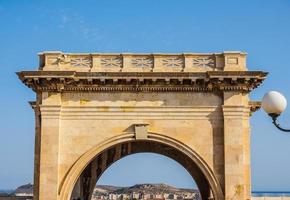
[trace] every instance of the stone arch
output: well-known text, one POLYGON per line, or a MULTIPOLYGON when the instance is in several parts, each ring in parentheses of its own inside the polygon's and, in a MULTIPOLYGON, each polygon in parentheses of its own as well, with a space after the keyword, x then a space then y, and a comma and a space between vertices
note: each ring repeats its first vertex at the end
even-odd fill
POLYGON ((133 134, 120 135, 112 138, 96 146, 85 153, 75 162, 66 175, 59 189, 59 200, 70 200, 75 185, 79 178, 88 168, 92 162, 97 160, 102 155, 106 152, 107 153, 114 148, 119 147, 121 148, 127 145, 127 152, 115 159, 109 161, 101 173, 97 175, 93 181, 93 187, 100 176, 111 164, 127 155, 134 154, 132 153, 147 152, 158 153, 169 157, 180 163, 191 175, 196 182, 201 193, 203 199, 208 198, 211 194, 215 200, 219 200, 224 198, 223 192, 219 183, 213 172, 203 159, 189 147, 182 143, 172 138, 162 135, 154 133, 148 133, 148 139, 144 140, 136 140, 133 134))

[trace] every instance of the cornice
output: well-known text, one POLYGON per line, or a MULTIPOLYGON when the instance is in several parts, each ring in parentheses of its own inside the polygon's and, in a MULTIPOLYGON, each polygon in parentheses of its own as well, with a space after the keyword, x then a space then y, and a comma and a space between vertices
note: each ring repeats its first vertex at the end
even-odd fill
POLYGON ((17 73, 21 81, 36 92, 48 91, 49 92, 58 92, 67 91, 65 92, 79 91, 92 92, 90 91, 109 92, 119 91, 138 92, 201 92, 224 91, 239 91, 248 92, 259 86, 266 77, 267 73, 259 71, 220 71, 198 72, 87 72, 65 71, 25 71, 17 73))
POLYGON ((257 111, 261 108, 261 101, 249 101, 249 103, 251 114, 257 111))
POLYGON ((36 101, 30 101, 28 102, 32 109, 33 109, 34 111, 37 106, 36 105, 36 101))

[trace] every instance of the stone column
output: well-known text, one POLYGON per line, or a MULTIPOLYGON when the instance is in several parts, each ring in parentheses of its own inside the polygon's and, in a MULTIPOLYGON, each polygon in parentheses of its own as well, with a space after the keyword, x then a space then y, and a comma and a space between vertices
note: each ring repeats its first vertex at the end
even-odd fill
POLYGON ((251 194, 250 179, 250 160, 249 153, 250 145, 249 124, 248 120, 249 120, 248 96, 244 94, 237 92, 224 92, 224 103, 223 107, 224 123, 224 164, 225 168, 224 172, 225 184, 225 200, 245 200, 250 199, 251 194))
MULTIPOLYGON (((34 171, 33 196, 34 196, 33 198, 37 200, 39 199, 39 189, 38 191, 39 186, 39 182, 40 166, 40 151, 41 133, 41 117, 39 107, 40 106, 35 103, 37 102, 30 102, 31 105, 35 113, 35 138, 34 157, 34 171)), ((39 96, 37 93, 37 97, 39 96)))
POLYGON ((40 105, 41 121, 41 128, 40 132, 41 136, 40 147, 39 146, 40 151, 39 170, 38 175, 39 173, 39 184, 37 189, 39 194, 38 200, 58 200, 58 190, 59 182, 58 178, 59 154, 59 141, 60 127, 61 93, 52 93, 42 92, 42 104, 40 105))

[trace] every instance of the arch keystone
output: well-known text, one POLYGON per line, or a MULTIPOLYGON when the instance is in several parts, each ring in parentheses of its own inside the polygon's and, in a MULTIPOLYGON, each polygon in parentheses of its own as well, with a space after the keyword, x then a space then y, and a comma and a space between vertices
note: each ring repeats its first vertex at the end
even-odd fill
POLYGON ((135 139, 138 140, 147 139, 148 137, 148 130, 147 128, 148 124, 134 124, 135 135, 135 139))

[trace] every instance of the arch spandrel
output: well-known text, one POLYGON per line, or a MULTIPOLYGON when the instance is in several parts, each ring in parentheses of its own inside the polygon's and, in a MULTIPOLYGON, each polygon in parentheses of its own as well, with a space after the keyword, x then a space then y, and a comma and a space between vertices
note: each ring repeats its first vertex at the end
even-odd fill
MULTIPOLYGON (((119 118, 109 124, 106 122, 109 120, 93 119, 88 119, 82 118, 81 123, 75 123, 75 120, 66 118, 62 122, 62 129, 64 133, 59 139, 67 145, 61 147, 60 156, 60 161, 67 164, 67 165, 61 168, 68 168, 74 161, 76 159, 89 149, 101 142, 108 140, 108 139, 117 135, 127 134, 129 133, 134 134, 134 128, 132 128, 132 124, 148 124, 148 132, 154 132, 161 133, 165 136, 173 138, 187 145, 197 152, 201 156, 205 159, 210 167, 214 168, 214 148, 221 148, 219 141, 222 139, 222 128, 218 121, 221 119, 215 119, 216 122, 210 121, 207 117, 212 111, 217 112, 215 108, 207 108, 206 114, 201 115, 201 111, 199 111, 198 116, 187 116, 185 120, 184 117, 179 116, 180 120, 176 121, 177 115, 174 120, 171 116, 163 116, 161 120, 157 121, 151 118, 146 120, 126 119, 126 117, 123 113, 123 119, 119 118), (95 124, 101 124, 97 128, 95 124), (68 151, 72 154, 67 154, 68 151)), ((192 115, 196 115, 197 110, 196 109, 192 111, 192 115)), ((158 108, 158 115, 160 115, 160 108, 158 108)), ((169 112, 173 113, 172 108, 169 112)), ((218 153, 215 157, 218 159, 218 153)), ((64 175, 61 173, 60 178, 64 175)), ((181 115, 180 110, 178 115, 181 115)), ((220 114, 216 113, 217 117, 220 114)), ((115 119, 113 116, 111 120, 115 119)))
POLYGON ((245 62, 246 54, 242 52, 166 54, 103 54, 99 53, 81 54, 68 54, 60 52, 44 52, 40 55, 40 65, 38 71, 27 71, 17 73, 22 82, 36 92, 36 101, 31 103, 36 115, 35 182, 35 200, 63 200, 63 189, 72 179, 71 173, 77 173, 73 170, 75 163, 81 161, 86 153, 100 144, 104 145, 109 142, 111 138, 120 137, 118 142, 132 140, 140 138, 150 140, 150 133, 159 133, 162 137, 169 138, 187 147, 189 152, 195 152, 202 161, 201 169, 208 168, 203 173, 213 175, 206 176, 205 180, 211 183, 211 188, 216 188, 211 180, 216 180, 219 184, 223 195, 214 197, 218 199, 233 199, 242 200, 250 198, 249 129, 249 120, 250 112, 256 110, 260 105, 250 103, 247 94, 260 85, 265 78, 267 73, 259 71, 247 71, 247 67, 245 62), (148 129, 135 129, 131 127, 135 124, 146 124, 148 129), (235 162, 238 156, 242 162, 235 162), (129 134, 131 139, 126 138, 129 134))

